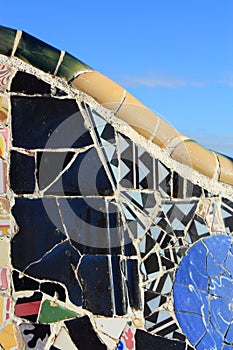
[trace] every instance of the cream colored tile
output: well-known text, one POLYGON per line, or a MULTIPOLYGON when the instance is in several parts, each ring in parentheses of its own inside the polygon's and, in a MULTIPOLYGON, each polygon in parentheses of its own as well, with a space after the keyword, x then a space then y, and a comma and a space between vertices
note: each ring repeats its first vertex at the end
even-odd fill
POLYGON ((67 331, 63 328, 62 328, 55 341, 53 345, 59 349, 73 350, 77 350, 76 346, 75 346, 71 340, 71 339, 67 331))
POLYGON ((119 339, 120 336, 127 322, 127 319, 121 318, 100 318, 96 317, 98 318, 94 318, 94 321, 97 329, 106 334, 112 337, 112 338, 119 339))
POLYGON ((9 263, 10 265, 10 245, 9 241, 5 240, 0 240, 0 267, 3 267, 8 265, 9 263))
POLYGON ((159 122, 159 116, 158 116, 150 110, 138 100, 133 96, 131 94, 127 93, 126 99, 116 114, 119 119, 123 120, 127 123, 141 135, 148 139, 150 139, 153 133, 159 122))
POLYGON ((218 168, 218 164, 215 155, 210 151, 201 146, 197 143, 191 140, 187 140, 178 145, 171 155, 173 159, 175 159, 180 162, 191 167, 192 168, 209 177, 209 178, 213 178, 218 168))
POLYGON ((219 154, 216 154, 219 161, 220 167, 220 175, 219 179, 220 181, 230 185, 233 185, 233 162, 229 159, 219 154))

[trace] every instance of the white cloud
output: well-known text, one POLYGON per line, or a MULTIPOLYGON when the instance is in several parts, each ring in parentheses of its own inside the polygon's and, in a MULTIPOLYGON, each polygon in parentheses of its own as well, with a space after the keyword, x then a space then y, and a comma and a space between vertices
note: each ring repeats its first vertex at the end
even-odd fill
POLYGON ((207 85, 207 83, 203 81, 199 81, 197 80, 191 81, 183 79, 180 79, 165 77, 155 74, 153 74, 149 76, 148 75, 142 76, 126 76, 122 79, 120 83, 126 87, 132 87, 143 86, 153 88, 157 87, 176 88, 184 87, 189 86, 201 87, 207 85))

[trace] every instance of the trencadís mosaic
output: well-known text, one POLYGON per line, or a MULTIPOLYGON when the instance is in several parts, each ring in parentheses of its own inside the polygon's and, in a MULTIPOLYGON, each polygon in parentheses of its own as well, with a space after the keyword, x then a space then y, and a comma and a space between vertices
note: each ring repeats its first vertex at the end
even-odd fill
POLYGON ((27 34, 0 26, 0 281, 0 347, 5 350, 21 349, 82 350, 104 349, 113 350, 211 350, 230 350, 233 346, 233 239, 233 169, 232 160, 204 149, 185 138, 160 120, 156 129, 157 118, 114 83, 109 87, 104 78, 87 65, 68 54, 60 51, 27 34))

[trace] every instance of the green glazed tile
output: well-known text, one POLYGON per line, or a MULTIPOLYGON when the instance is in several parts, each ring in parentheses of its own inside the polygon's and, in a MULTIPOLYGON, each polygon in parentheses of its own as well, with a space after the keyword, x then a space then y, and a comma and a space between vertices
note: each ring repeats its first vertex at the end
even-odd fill
POLYGON ((16 51, 15 56, 21 59, 46 72, 54 73, 60 56, 60 52, 59 50, 28 34, 23 31, 18 47, 16 51))
POLYGON ((10 56, 12 52, 13 47, 16 34, 17 31, 13 29, 8 28, 3 26, 0 26, 0 54, 7 55, 5 56, 10 56))
POLYGON ((62 320, 73 318, 80 316, 79 314, 75 312, 64 307, 58 306, 60 305, 55 304, 52 306, 50 301, 49 300, 45 300, 42 305, 39 318, 39 322, 42 323, 51 323, 56 322, 62 320))
POLYGON ((57 75, 63 78, 64 78, 68 81, 70 81, 73 77, 77 75, 78 72, 85 70, 92 70, 89 66, 84 63, 68 53, 66 53, 60 66, 58 70, 57 75))

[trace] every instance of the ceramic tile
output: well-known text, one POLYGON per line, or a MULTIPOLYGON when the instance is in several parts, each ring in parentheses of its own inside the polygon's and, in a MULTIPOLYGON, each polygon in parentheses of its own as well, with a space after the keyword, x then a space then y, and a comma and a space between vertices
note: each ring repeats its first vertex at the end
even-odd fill
POLYGON ((94 319, 97 329, 115 339, 119 339, 126 325, 127 321, 127 319, 121 318, 96 318, 98 317, 94 318, 94 319))
POLYGON ((232 342, 229 331, 232 320, 231 293, 232 295, 232 276, 228 273, 227 269, 232 248, 232 238, 226 235, 219 234, 208 237, 194 244, 183 259, 177 272, 173 291, 174 295, 174 306, 177 318, 183 330, 192 344, 198 349, 206 348, 206 346, 213 346, 216 348, 222 348, 227 333, 228 335, 228 342, 232 342), (198 332, 191 332, 194 327, 198 332), (179 296, 182 295, 182 302, 179 296))
POLYGON ((8 90, 10 82, 11 77, 13 73, 13 69, 12 68, 5 65, 0 65, 0 92, 3 93, 8 90))
POLYGON ((56 302, 48 300, 44 300, 41 305, 39 317, 39 322, 42 323, 53 323, 62 320, 74 318, 79 316, 80 315, 76 312, 58 304, 56 302))
POLYGON ((12 190, 17 194, 32 194, 35 189, 35 159, 32 154, 28 155, 29 154, 25 154, 15 151, 11 151, 11 156, 10 163, 11 161, 10 172, 10 185, 12 190))
POLYGON ((42 293, 36 292, 32 295, 33 296, 18 298, 17 300, 14 308, 14 312, 16 316, 26 319, 32 322, 36 322, 39 314, 40 306, 41 308, 42 293))
MULTIPOLYGON (((231 196, 232 159, 206 150, 174 129, 118 85, 69 54, 58 50, 27 34, 18 32, 16 55, 0 67, 0 157, 0 269, 0 345, 6 349, 61 350, 65 348, 82 350, 105 349, 114 350, 167 349, 188 350, 231 349, 233 341, 232 287, 233 277, 233 247, 232 243, 233 221, 233 204, 231 196), (192 168, 184 172, 175 159, 192 168), (39 73, 31 65, 50 74, 39 73), (199 171, 203 176, 198 177, 192 169, 199 171), (126 121, 134 130, 121 121, 126 121)), ((0 52, 7 56, 11 54, 16 31, 0 27, 0 52)))
POLYGON ((167 167, 157 160, 152 158, 145 150, 138 146, 134 143, 127 137, 121 134, 118 134, 119 141, 120 155, 120 185, 125 188, 150 189, 154 189, 159 191, 162 197, 166 198, 170 196, 170 187, 171 173, 167 167))
POLYGON ((60 56, 60 51, 40 40, 22 31, 22 35, 15 53, 15 56, 38 68, 47 72, 54 73, 60 56))
POLYGON ((85 127, 83 118, 74 99, 64 99, 44 97, 35 97, 15 96, 11 97, 12 107, 12 128, 13 144, 14 146, 28 149, 45 148, 78 148, 90 145, 93 142, 88 131, 85 127))
POLYGON ((2 97, 0 94, 0 122, 4 122, 8 119, 9 109, 9 98, 3 95, 2 97))
POLYGON ((76 196, 80 195, 84 196, 91 195, 109 196, 113 194, 112 187, 103 165, 100 160, 97 152, 95 148, 90 148, 90 149, 77 155, 70 152, 38 152, 37 158, 38 162, 37 169, 39 188, 43 190, 47 188, 45 192, 46 195, 59 195, 76 196), (90 171, 92 176, 88 178, 86 174, 90 171), (59 178, 58 177, 61 172, 64 172, 59 178), (54 182, 57 177, 58 180, 54 182))
POLYGON ((64 57, 59 67, 57 74, 57 76, 61 77, 68 81, 70 81, 70 80, 78 75, 78 73, 91 70, 91 68, 87 65, 70 54, 66 52, 64 57))
POLYGON ((0 324, 2 324, 10 318, 11 300, 9 297, 4 297, 0 296, 0 324))
POLYGON ((83 307, 88 310, 95 314, 106 316, 113 316, 113 304, 111 296, 109 292, 111 286, 109 266, 108 256, 84 256, 82 259, 78 269, 78 273, 80 280, 82 288, 83 294, 83 307))
POLYGON ((0 259, 0 267, 4 267, 10 264, 10 245, 8 240, 2 239, 0 241, 0 252, 1 250, 0 259))
POLYGON ((58 244, 64 241, 66 238, 63 233, 63 228, 56 203, 53 199, 43 199, 43 203, 41 199, 36 199, 16 198, 14 207, 13 207, 12 211, 19 229, 18 234, 14 236, 11 245, 12 262, 14 267, 22 271, 33 262, 41 259, 44 255, 58 244), (24 254, 17 254, 20 250, 24 254), (48 218, 53 217, 53 222, 48 218))
POLYGON ((7 128, 0 128, 0 155, 2 158, 6 158, 8 154, 9 148, 9 138, 10 130, 7 128))
POLYGON ((0 197, 0 236, 9 235, 10 233, 10 228, 11 224, 10 219, 10 206, 9 202, 6 198, 0 197))
POLYGON ((135 331, 136 331, 131 321, 129 321, 126 326, 121 336, 120 341, 117 348, 119 350, 136 350, 135 337, 135 331))
POLYGON ((98 103, 109 109, 114 110, 119 106, 124 96, 124 89, 114 82, 97 71, 93 71, 82 74, 76 78, 72 82, 73 87, 86 93, 91 96, 95 96, 98 103))
POLYGON ((55 281, 60 283, 66 287, 68 294, 69 298, 74 305, 80 306, 82 293, 80 285, 75 273, 75 269, 79 262, 80 254, 73 248, 69 242, 65 242, 58 245, 48 252, 37 262, 26 268, 25 272, 30 276, 41 279, 47 279, 51 281, 55 281))
POLYGON ((0 290, 7 290, 10 286, 10 269, 8 268, 0 268, 0 290))
POLYGON ((16 34, 16 30, 2 26, 0 26, 0 53, 7 56, 10 56, 12 52, 15 38, 16 34))
POLYGON ((94 331, 88 316, 85 316, 81 318, 68 321, 65 321, 65 324, 69 332, 71 338, 74 343, 79 350, 93 350, 93 348, 100 350, 107 350, 107 347, 103 344, 94 331))
POLYGON ((136 333, 135 337, 136 341, 136 349, 139 350, 150 349, 163 350, 165 349, 170 350, 185 350, 186 346, 184 342, 173 340, 164 339, 158 336, 152 335, 142 330, 137 330, 136 333))
POLYGON ((17 349, 18 343, 18 338, 16 341, 15 331, 16 325, 11 323, 9 323, 1 330, 0 335, 0 343, 4 350, 8 350, 17 349))
POLYGON ((51 85, 45 82, 33 75, 24 72, 18 71, 12 80, 11 87, 11 91, 17 93, 21 93, 29 95, 35 95, 33 94, 42 95, 50 95, 51 93, 51 85))
POLYGON ((72 341, 69 335, 69 334, 65 328, 62 328, 55 340, 54 345, 55 348, 61 350, 65 348, 69 350, 75 350, 77 349, 73 342, 72 341))
POLYGON ((48 325, 31 324, 25 323, 20 323, 19 328, 23 338, 26 345, 25 350, 36 349, 40 350, 44 350, 45 347, 47 343, 49 337, 51 333, 50 326, 48 325))

